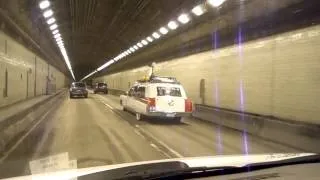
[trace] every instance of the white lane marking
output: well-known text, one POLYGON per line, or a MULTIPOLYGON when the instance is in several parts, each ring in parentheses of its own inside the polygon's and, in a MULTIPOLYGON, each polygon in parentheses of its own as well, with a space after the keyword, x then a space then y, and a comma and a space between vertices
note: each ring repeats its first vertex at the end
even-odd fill
POLYGON ((137 127, 137 128, 147 134, 158 143, 169 151, 173 154, 179 158, 185 157, 173 149, 171 148, 163 142, 155 137, 150 133, 143 129, 139 127, 137 127))
POLYGON ((11 147, 8 151, 4 153, 4 154, 0 159, 0 163, 3 163, 4 160, 18 147, 33 130, 42 122, 51 111, 47 111, 35 125, 26 133, 11 147))
POLYGON ((161 150, 159 147, 152 143, 150 143, 150 147, 151 146, 157 150, 159 152, 160 152, 166 156, 166 157, 171 158, 172 158, 169 154, 161 150))
MULTIPOLYGON (((163 142, 160 140, 156 138, 150 133, 143 129, 138 125, 135 125, 136 128, 142 131, 153 139, 158 143, 169 151, 173 154, 179 158, 185 157, 179 153, 171 148, 163 142)), ((144 139, 145 137, 140 132, 136 131, 134 132, 136 133, 140 136, 141 135, 144 139)), ((109 105, 105 103, 99 98, 99 100, 101 100, 103 104, 104 104, 109 107, 110 106, 113 111, 114 108, 109 105)), ((166 153, 162 151, 157 147, 160 151, 164 153, 166 156, 170 157, 172 156, 170 156, 166 153)), ((119 116, 119 117, 123 119, 123 117, 119 116)))
POLYGON ((114 108, 110 105, 104 102, 102 99, 98 98, 98 100, 106 106, 113 110, 114 108))
POLYGON ((142 135, 139 131, 135 129, 134 132, 138 135, 144 139, 146 139, 145 136, 142 135))

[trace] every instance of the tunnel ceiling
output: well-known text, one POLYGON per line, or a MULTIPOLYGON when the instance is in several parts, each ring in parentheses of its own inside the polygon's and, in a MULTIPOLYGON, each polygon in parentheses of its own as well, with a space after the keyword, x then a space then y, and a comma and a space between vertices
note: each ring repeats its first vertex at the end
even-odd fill
MULTIPOLYGON (((50 0, 53 11, 61 34, 64 40, 66 49, 68 53, 75 75, 79 79, 91 72, 104 63, 106 59, 116 55, 125 48, 127 48, 135 42, 144 38, 168 22, 171 18, 203 1, 199 0, 50 0)), ((54 49, 55 54, 60 56, 60 61, 63 61, 55 44, 48 26, 44 20, 38 5, 41 0, 17 0, 7 1, 3 0, 2 4, 8 6, 16 3, 18 7, 18 17, 25 24, 33 22, 31 29, 35 26, 41 30, 43 38, 51 39, 51 43, 47 49, 54 49), (20 17, 25 15, 25 19, 20 17)), ((39 35, 34 32, 34 36, 39 35)))
MULTIPOLYGON (((65 44, 76 78, 79 79, 90 73, 108 60, 147 36, 167 23, 172 18, 184 12, 188 12, 196 5, 204 2, 206 0, 50 0, 51 6, 65 44)), ((53 64, 62 71, 69 75, 59 50, 38 5, 41 0, 0 0, 2 10, 8 13, 17 23, 26 32, 34 39, 51 59, 49 63, 53 64)), ((286 1, 289 2, 299 2, 302 0, 286 0, 280 1, 274 0, 272 4, 278 6, 286 1)), ((121 67, 116 70, 127 69, 133 65, 120 62, 121 67)), ((231 0, 226 8, 232 7, 232 3, 247 2, 251 2, 252 0, 241 1, 231 0)), ((214 16, 205 17, 208 20, 214 16)), ((252 1, 258 3, 263 1, 252 1)))

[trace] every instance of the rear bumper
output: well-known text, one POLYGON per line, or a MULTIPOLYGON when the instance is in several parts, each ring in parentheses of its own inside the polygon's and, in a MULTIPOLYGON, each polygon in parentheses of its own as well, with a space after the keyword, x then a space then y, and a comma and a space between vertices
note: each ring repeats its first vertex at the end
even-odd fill
POLYGON ((73 96, 84 96, 88 95, 88 92, 70 92, 70 95, 73 96))
POLYGON ((166 118, 175 117, 186 117, 191 116, 192 113, 190 112, 147 112, 146 114, 147 116, 158 117, 168 117, 166 118))
POLYGON ((94 92, 108 92, 108 89, 94 89, 94 92))

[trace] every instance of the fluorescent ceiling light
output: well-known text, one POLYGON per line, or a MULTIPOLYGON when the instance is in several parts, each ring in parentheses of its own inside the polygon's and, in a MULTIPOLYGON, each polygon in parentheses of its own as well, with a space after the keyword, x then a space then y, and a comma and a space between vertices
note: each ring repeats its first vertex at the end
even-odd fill
POLYGON ((226 1, 224 0, 208 0, 208 3, 214 7, 219 7, 221 5, 226 1))
POLYGON ((160 33, 165 34, 169 33, 168 32, 168 30, 164 27, 162 27, 159 29, 160 33))
POLYGON ((40 9, 44 9, 49 7, 50 6, 50 2, 46 0, 42 1, 39 3, 39 5, 40 9))
POLYGON ((132 47, 136 50, 138 50, 140 48, 136 45, 135 45, 132 47))
POLYGON ((107 62, 98 68, 97 71, 100 71, 105 68, 109 66, 114 63, 114 60, 111 60, 107 62))
POLYGON ((141 48, 142 47, 144 46, 139 42, 138 44, 137 42, 137 46, 141 48))
POLYGON ((57 43, 58 42, 63 40, 61 39, 63 38, 60 37, 56 38, 57 43))
POLYGON ((190 20, 189 16, 186 14, 182 14, 178 17, 178 21, 184 24, 188 23, 190 20))
POLYGON ((47 18, 53 15, 53 11, 49 9, 50 10, 45 11, 43 14, 44 17, 47 18))
POLYGON ((160 37, 159 33, 155 32, 151 35, 156 39, 160 38, 160 37))
POLYGON ((147 45, 149 43, 145 40, 143 40, 140 42, 144 45, 147 45))
POLYGON ((51 18, 47 20, 47 24, 49 24, 49 25, 55 22, 56 21, 55 18, 51 17, 53 18, 51 18))
POLYGON ((149 42, 153 42, 153 38, 151 38, 150 36, 146 38, 149 42))
POLYGON ((52 32, 53 36, 54 35, 60 32, 59 31, 58 29, 54 30, 52 32))
POLYGON ((203 6, 201 5, 199 5, 195 7, 191 10, 193 14, 195 14, 197 16, 202 16, 200 15, 204 14, 205 10, 203 6))
POLYGON ((57 24, 54 24, 50 26, 50 30, 54 30, 57 29, 58 25, 57 27, 57 24))
POLYGON ((173 30, 177 28, 178 26, 178 25, 175 21, 171 21, 168 23, 168 27, 173 30))
POLYGON ((132 53, 130 52, 132 51, 128 50, 126 52, 128 55, 132 53))
POLYGON ((130 51, 133 52, 136 50, 132 47, 130 47, 130 51))
POLYGON ((61 35, 62 34, 58 33, 54 35, 54 39, 55 38, 61 37, 61 35))

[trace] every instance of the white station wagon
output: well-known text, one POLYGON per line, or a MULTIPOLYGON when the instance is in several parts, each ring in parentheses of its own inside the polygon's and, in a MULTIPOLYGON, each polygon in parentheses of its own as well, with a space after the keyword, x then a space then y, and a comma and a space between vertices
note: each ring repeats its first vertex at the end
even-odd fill
POLYGON ((122 106, 124 111, 128 110, 134 112, 136 115, 136 119, 140 120, 146 117, 163 117, 177 121, 181 121, 182 116, 189 116, 192 112, 192 104, 191 100, 187 98, 185 91, 183 87, 175 78, 169 77, 160 77, 154 76, 147 80, 141 80, 136 82, 125 95, 120 95, 120 103, 122 106))

